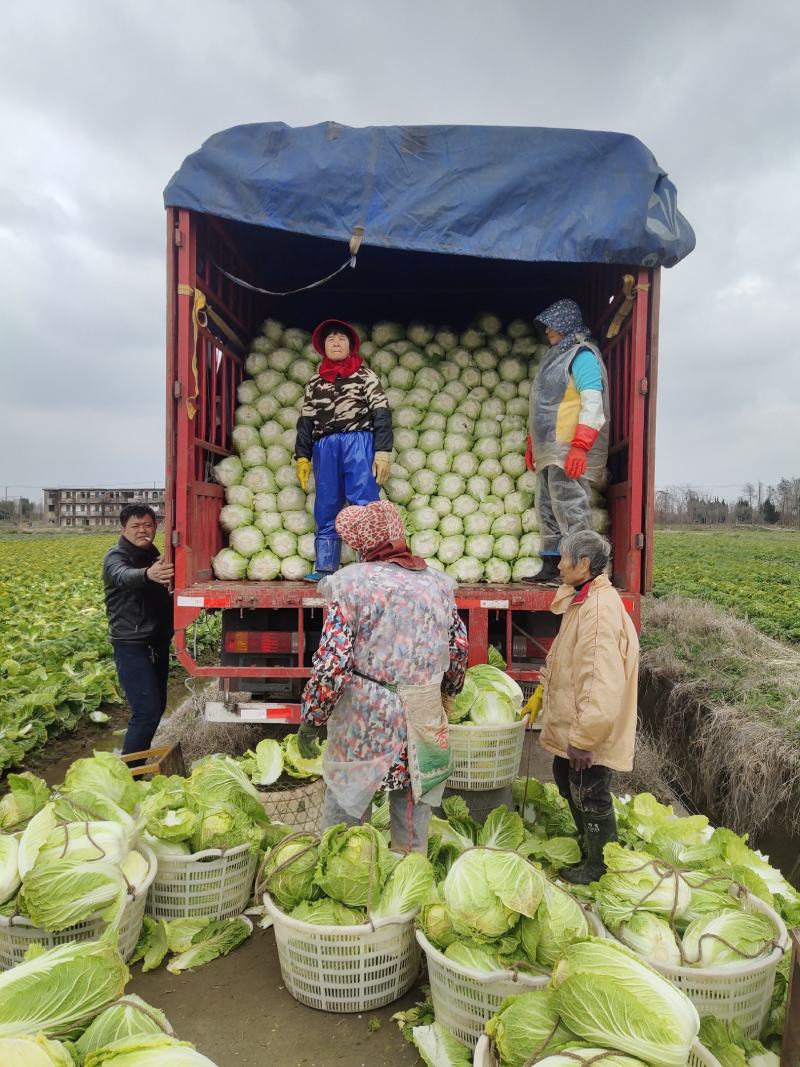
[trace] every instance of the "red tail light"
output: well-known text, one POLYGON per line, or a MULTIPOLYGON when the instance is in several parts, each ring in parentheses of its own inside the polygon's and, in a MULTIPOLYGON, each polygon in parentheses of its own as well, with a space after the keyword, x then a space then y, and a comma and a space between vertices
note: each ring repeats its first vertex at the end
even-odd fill
POLYGON ((224 647, 226 652, 235 653, 296 653, 298 649, 298 637, 297 633, 286 631, 228 631, 225 635, 224 647))

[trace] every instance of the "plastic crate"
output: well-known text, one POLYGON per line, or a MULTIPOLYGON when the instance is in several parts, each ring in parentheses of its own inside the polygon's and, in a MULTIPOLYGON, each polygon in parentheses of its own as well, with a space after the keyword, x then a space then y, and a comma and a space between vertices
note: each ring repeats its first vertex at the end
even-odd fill
POLYGON ((158 873, 150 888, 146 904, 146 914, 154 918, 168 920, 192 917, 227 918, 240 915, 247 907, 251 896, 258 857, 244 844, 228 850, 212 849, 185 856, 158 856, 158 873))
POLYGON ((295 830, 317 834, 321 832, 321 828, 325 790, 325 783, 321 777, 312 781, 283 786, 276 785, 259 791, 260 799, 271 821, 285 823, 295 830))
MULTIPOLYGON (((7 970, 22 962, 28 948, 35 942, 47 950, 72 941, 91 941, 99 939, 108 927, 107 921, 96 915, 58 932, 49 932, 36 927, 27 918, 20 916, 9 918, 0 916, 0 970, 7 970)), ((129 896, 124 909, 119 929, 119 951, 126 963, 133 953, 141 930, 148 891, 156 875, 157 863, 155 854, 145 844, 136 846, 148 862, 148 873, 140 892, 135 896, 129 896)))
MULTIPOLYGON (((748 1038, 757 1038, 767 1018, 777 968, 789 943, 787 930, 779 915, 770 906, 745 891, 741 897, 744 909, 762 913, 774 924, 777 945, 767 956, 733 965, 710 968, 688 967, 674 967, 643 957, 650 965, 684 992, 694 1004, 700 1016, 711 1015, 722 1021, 737 1021, 748 1038)), ((731 895, 741 895, 734 888, 731 895)))
MULTIPOLYGON (((450 960, 430 943, 421 930, 417 930, 416 937, 427 958, 428 974, 435 1016, 438 1022, 453 1034, 463 1044, 472 1047, 481 1036, 489 1019, 497 1013, 502 1002, 506 997, 545 987, 550 983, 550 975, 532 975, 509 971, 493 973, 478 972, 450 960)), ((608 936, 599 919, 589 911, 584 913, 595 937, 608 936)))
MULTIPOLYGON (((719 1062, 700 1042, 695 1042, 690 1052, 686 1067, 721 1067, 719 1062)), ((499 1067, 498 1062, 492 1054, 489 1039, 485 1034, 479 1040, 475 1050, 473 1063, 475 1067, 499 1067)))
POLYGON ((419 970, 419 952, 414 933, 414 919, 418 909, 393 919, 378 919, 373 923, 354 926, 318 926, 293 919, 278 908, 269 895, 264 893, 264 903, 273 923, 281 971, 286 988, 301 1003, 320 1010, 337 1013, 366 1012, 388 1005, 406 993, 416 980, 419 970))
POLYGON ((451 724, 449 728, 449 742, 452 754, 452 772, 447 781, 448 788, 478 791, 498 788, 512 784, 519 771, 528 716, 512 724, 475 725, 451 724))

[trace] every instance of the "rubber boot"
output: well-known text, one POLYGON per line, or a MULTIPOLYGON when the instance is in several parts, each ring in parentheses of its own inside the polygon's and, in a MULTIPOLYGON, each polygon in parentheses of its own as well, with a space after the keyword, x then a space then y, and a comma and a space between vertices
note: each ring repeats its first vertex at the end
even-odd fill
POLYGON ((583 814, 571 798, 567 798, 570 810, 578 832, 577 837, 581 852, 582 861, 586 859, 587 853, 585 837, 585 830, 583 814))
POLYGON ((606 844, 617 840, 617 828, 615 815, 613 809, 608 814, 600 815, 583 811, 585 830, 587 858, 580 864, 560 869, 559 873, 563 879, 574 884, 588 885, 601 877, 607 871, 603 855, 603 849, 606 844))
POLYGON ((537 584, 560 584, 562 580, 558 568, 560 556, 556 555, 544 555, 543 560, 542 567, 538 573, 532 577, 523 579, 525 582, 537 584))

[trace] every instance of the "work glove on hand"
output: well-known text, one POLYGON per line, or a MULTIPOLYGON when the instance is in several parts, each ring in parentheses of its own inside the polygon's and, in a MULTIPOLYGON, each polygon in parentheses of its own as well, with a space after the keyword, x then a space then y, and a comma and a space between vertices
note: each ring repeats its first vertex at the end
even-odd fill
POLYGON ((536 470, 532 439, 530 435, 527 436, 527 446, 525 454, 525 461, 527 469, 533 472, 536 470))
POLYGON ((451 721, 451 717, 454 711, 456 699, 456 697, 443 693, 442 696, 442 700, 443 708, 447 717, 448 721, 451 721))
POLYGON ((391 452, 376 451, 374 455, 374 460, 372 470, 373 475, 378 485, 382 486, 388 478, 391 461, 391 452))
POLYGON ((298 749, 301 756, 305 759, 314 759, 318 757, 320 753, 320 746, 318 738, 318 728, 306 723, 302 723, 298 729, 297 734, 298 749))
POLYGON ((301 457, 296 460, 296 474, 298 482, 302 490, 306 493, 312 466, 311 462, 308 458, 301 457))
POLYGON ((587 468, 587 455, 596 441, 599 431, 584 424, 579 424, 576 428, 571 444, 570 450, 566 458, 564 468, 566 474, 573 480, 584 476, 587 468))
POLYGON ((543 703, 544 686, 539 684, 529 699, 523 707, 521 713, 523 717, 527 714, 529 717, 529 726, 531 726, 536 722, 543 703))

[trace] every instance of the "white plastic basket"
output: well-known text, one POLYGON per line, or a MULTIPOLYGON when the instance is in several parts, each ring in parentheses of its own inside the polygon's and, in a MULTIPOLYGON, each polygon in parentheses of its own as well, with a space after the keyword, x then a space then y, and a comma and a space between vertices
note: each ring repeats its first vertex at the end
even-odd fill
MULTIPOLYGON (((776 946, 768 955, 737 964, 710 968, 669 966, 644 957, 648 963, 684 992, 694 1004, 700 1016, 711 1015, 722 1021, 737 1021, 748 1038, 757 1038, 768 1015, 777 967, 789 943, 786 927, 778 914, 769 906, 751 894, 745 894, 742 898, 744 909, 764 914, 774 925, 776 946)), ((737 895, 735 888, 731 894, 737 895)))
POLYGON ((526 715, 521 721, 509 724, 475 725, 450 724, 448 733, 453 763, 453 769, 446 783, 448 788, 478 791, 498 788, 509 785, 518 777, 528 717, 526 715))
MULTIPOLYGON (((456 963, 448 958, 431 944, 420 929, 415 936, 426 955, 431 996, 437 1021, 465 1045, 472 1047, 482 1034, 489 1019, 497 1013, 502 1002, 506 997, 545 987, 550 983, 550 975, 531 975, 520 972, 480 972, 456 963)), ((595 937, 607 936, 598 918, 590 912, 584 912, 595 937)))
MULTIPOLYGON (((719 1062, 700 1042, 695 1042, 690 1052, 686 1067, 721 1067, 719 1062)), ((474 1067, 498 1067, 498 1063, 491 1052, 490 1043, 488 1036, 482 1035, 476 1047, 473 1061, 474 1067)))
POLYGON ((321 830, 323 808, 325 793, 325 783, 321 777, 289 788, 279 788, 271 787, 259 790, 260 799, 271 821, 283 823, 298 831, 320 834, 321 830))
POLYGON ((342 1013, 371 1011, 391 1003, 407 992, 417 978, 419 967, 419 951, 414 935, 414 919, 418 909, 393 919, 378 919, 373 923, 354 926, 319 926, 293 919, 279 908, 265 892, 264 904, 273 921, 280 966, 286 988, 296 1000, 308 1006, 329 1012, 342 1013))
MULTIPOLYGON (((35 942, 47 950, 72 941, 91 941, 99 939, 107 929, 108 923, 97 914, 79 923, 58 932, 45 931, 33 925, 29 919, 19 916, 9 918, 0 916, 0 970, 7 970, 22 962, 29 946, 35 942)), ((119 952, 126 962, 132 955, 138 940, 142 925, 148 891, 156 875, 157 863, 155 854, 144 844, 136 846, 148 862, 148 872, 142 887, 135 896, 129 896, 125 905, 119 929, 119 952)))
POLYGON ((171 920, 176 918, 205 917, 219 919, 237 916, 244 912, 250 901, 258 858, 246 843, 229 850, 211 849, 185 856, 159 856, 157 873, 147 897, 146 914, 157 919, 171 920))

